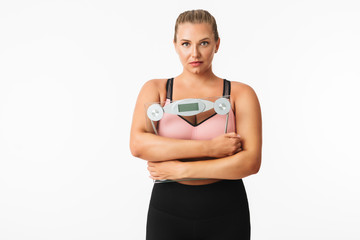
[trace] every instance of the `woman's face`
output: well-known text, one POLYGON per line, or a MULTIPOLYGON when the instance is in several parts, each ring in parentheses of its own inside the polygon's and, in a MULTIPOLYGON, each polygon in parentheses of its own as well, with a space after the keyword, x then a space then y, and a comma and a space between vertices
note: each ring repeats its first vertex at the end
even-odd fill
POLYGON ((199 23, 195 24, 191 23, 183 23, 178 26, 177 36, 177 43, 174 42, 175 49, 178 54, 184 69, 189 71, 193 73, 202 73, 207 71, 211 67, 212 61, 214 55, 217 51, 219 47, 220 39, 216 42, 215 42, 213 33, 210 24, 206 23, 199 23), (191 63, 196 62, 198 63, 191 63))

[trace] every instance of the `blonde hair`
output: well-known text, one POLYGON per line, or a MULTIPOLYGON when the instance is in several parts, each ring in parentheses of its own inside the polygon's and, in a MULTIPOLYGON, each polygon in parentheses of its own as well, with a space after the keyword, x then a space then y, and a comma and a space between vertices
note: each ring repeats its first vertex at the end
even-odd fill
POLYGON ((217 29, 217 26, 215 18, 207 11, 202 9, 198 9, 196 10, 189 10, 184 12, 179 15, 176 21, 175 27, 174 38, 174 42, 176 42, 176 38, 178 27, 180 24, 188 22, 191 23, 207 23, 211 25, 215 40, 216 41, 218 41, 219 37, 217 29))

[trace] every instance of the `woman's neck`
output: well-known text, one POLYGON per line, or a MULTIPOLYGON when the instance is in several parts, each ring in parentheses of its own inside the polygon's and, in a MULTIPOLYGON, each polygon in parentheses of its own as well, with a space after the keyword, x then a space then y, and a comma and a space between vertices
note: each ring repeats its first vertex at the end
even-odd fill
POLYGON ((215 83, 218 78, 214 73, 210 70, 201 74, 195 74, 191 72, 184 70, 180 75, 176 77, 176 79, 181 81, 184 85, 189 86, 211 84, 215 83))

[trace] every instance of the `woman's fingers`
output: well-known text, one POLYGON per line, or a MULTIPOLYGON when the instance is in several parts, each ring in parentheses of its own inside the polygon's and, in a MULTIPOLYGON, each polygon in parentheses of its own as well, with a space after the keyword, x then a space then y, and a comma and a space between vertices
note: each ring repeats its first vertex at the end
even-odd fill
POLYGON ((157 175, 156 172, 150 172, 151 176, 155 177, 159 177, 158 173, 157 175))
POLYGON ((152 177, 159 177, 159 176, 155 170, 155 168, 150 166, 147 167, 147 168, 152 177))

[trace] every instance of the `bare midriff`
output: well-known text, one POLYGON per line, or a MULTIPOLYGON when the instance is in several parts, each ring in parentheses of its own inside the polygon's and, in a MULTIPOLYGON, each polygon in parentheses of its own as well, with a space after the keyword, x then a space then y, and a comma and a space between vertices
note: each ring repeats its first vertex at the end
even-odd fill
POLYGON ((219 181, 222 179, 208 179, 204 180, 196 180, 180 181, 176 181, 179 183, 187 185, 204 185, 214 183, 219 181))
MULTIPOLYGON (((202 185, 214 183, 219 181, 222 179, 205 179, 201 180, 193 180, 177 181, 176 179, 176 182, 187 185, 202 185)), ((206 157, 202 157, 204 158, 188 159, 182 159, 179 161, 187 162, 191 161, 195 161, 208 160, 214 159, 216 158, 206 157)))

